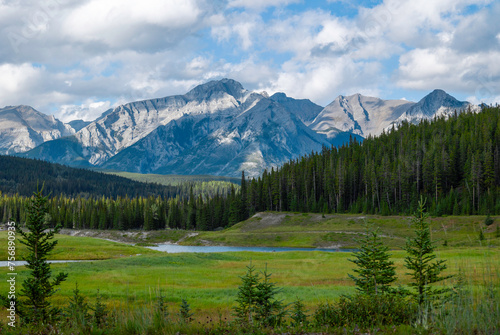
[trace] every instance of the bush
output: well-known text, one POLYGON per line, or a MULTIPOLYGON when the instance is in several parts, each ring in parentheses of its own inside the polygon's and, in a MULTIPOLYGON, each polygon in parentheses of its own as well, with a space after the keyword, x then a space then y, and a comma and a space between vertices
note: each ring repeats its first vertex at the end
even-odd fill
POLYGON ((416 304, 407 298, 395 295, 384 294, 374 295, 369 295, 359 294, 352 297, 341 297, 337 303, 320 305, 314 316, 317 326, 321 326, 328 325, 334 327, 338 327, 348 325, 357 325, 360 327, 369 327, 387 325, 392 325, 411 324, 416 318, 418 307, 416 304))
POLYGON ((493 224, 494 223, 494 219, 488 214, 484 221, 484 224, 487 226, 489 226, 493 224))

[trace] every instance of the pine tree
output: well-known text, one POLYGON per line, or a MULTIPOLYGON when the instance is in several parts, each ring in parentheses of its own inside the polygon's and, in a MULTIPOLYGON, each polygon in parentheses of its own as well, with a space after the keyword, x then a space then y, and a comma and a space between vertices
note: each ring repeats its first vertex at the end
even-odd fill
POLYGON ((191 317, 195 314, 191 312, 191 310, 190 306, 185 299, 182 299, 182 302, 180 307, 179 314, 180 317, 183 322, 188 323, 191 321, 191 317))
POLYGON ((21 291, 19 295, 23 299, 19 307, 19 314, 23 322, 37 324, 51 323, 57 320, 60 314, 61 309, 51 306, 49 299, 56 291, 56 287, 60 285, 67 277, 67 273, 61 272, 52 279, 50 265, 47 261, 48 254, 53 250, 58 241, 51 241, 56 233, 62 228, 59 224, 52 230, 49 224, 45 222, 47 211, 47 197, 42 196, 42 190, 34 192, 34 196, 27 203, 27 212, 26 225, 27 231, 18 228, 19 233, 24 238, 19 241, 26 246, 28 251, 28 256, 24 258, 27 262, 26 267, 31 270, 28 277, 23 281, 21 291))
POLYGON ((266 263, 266 267, 262 274, 262 279, 256 286, 257 293, 256 304, 256 319, 261 325, 268 326, 278 326, 282 324, 286 311, 281 301, 276 299, 276 295, 280 293, 282 290, 276 287, 275 283, 271 282, 270 279, 272 274, 268 273, 266 263))
POLYGON ((65 313, 70 320, 75 323, 78 328, 87 328, 89 325, 90 316, 88 312, 89 308, 88 303, 84 300, 86 300, 84 296, 79 292, 78 285, 76 282, 73 292, 73 296, 69 298, 69 304, 65 311, 65 313))
POLYGON ((247 324, 254 324, 255 313, 257 298, 257 286, 259 282, 259 274, 255 272, 255 267, 250 263, 247 267, 247 273, 241 277, 242 283, 238 288, 238 293, 236 301, 238 305, 234 307, 235 315, 238 321, 247 324))
POLYGON ((297 299, 293 304, 293 308, 291 312, 292 326, 296 327, 303 326, 307 326, 307 315, 305 312, 305 307, 301 300, 297 299))
POLYGON ((379 235, 379 230, 367 225, 366 236, 359 240, 360 244, 359 250, 354 253, 355 260, 348 259, 359 267, 352 270, 358 274, 357 278, 349 273, 349 277, 354 280, 358 291, 363 294, 380 294, 390 292, 390 284, 396 280, 395 267, 393 262, 389 260, 388 247, 383 244, 379 235))
POLYGON ((92 309, 94 313, 93 314, 93 323, 97 328, 101 328, 106 323, 106 319, 108 315, 108 312, 105 305, 101 300, 102 300, 102 296, 100 294, 99 290, 97 290, 97 294, 96 301, 92 309))
POLYGON ((436 299, 449 292, 450 290, 446 288, 437 289, 430 286, 430 285, 446 279, 451 278, 451 276, 441 276, 441 272, 447 268, 444 260, 436 260, 436 255, 434 254, 435 244, 431 241, 430 226, 427 220, 429 214, 424 211, 425 205, 425 201, 421 199, 418 204, 418 208, 412 221, 415 231, 415 237, 407 239, 405 248, 407 255, 405 258, 405 266, 410 272, 406 274, 411 276, 412 281, 409 285, 415 289, 414 296, 421 309, 426 305, 436 299))

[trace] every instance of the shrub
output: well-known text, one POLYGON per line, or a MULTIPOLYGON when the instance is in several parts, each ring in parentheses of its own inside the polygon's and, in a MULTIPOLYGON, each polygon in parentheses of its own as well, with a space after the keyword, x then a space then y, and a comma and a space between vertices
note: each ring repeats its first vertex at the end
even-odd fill
POLYGON ((334 327, 339 327, 349 325, 355 325, 366 328, 376 326, 410 324, 415 320, 418 310, 417 305, 407 298, 402 296, 385 294, 371 295, 358 294, 352 297, 341 297, 337 303, 320 305, 314 316, 315 321, 318 326, 328 325, 334 327))
POLYGON ((484 221, 484 225, 489 226, 493 224, 494 223, 494 219, 488 214, 484 221))

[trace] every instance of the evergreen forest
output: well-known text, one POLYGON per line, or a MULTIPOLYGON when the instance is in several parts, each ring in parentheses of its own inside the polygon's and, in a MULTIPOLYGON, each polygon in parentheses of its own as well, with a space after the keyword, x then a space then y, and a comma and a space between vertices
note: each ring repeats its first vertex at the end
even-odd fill
MULTIPOLYGON (((415 124, 403 123, 397 128, 376 137, 368 137, 362 143, 353 139, 349 143, 338 148, 332 147, 288 162, 282 166, 265 172, 259 178, 247 179, 242 172, 241 187, 228 183, 221 187, 215 182, 208 182, 204 187, 189 182, 172 188, 149 184, 143 193, 134 190, 132 181, 124 181, 123 192, 88 192, 82 196, 81 191, 94 183, 103 189, 119 189, 118 183, 111 186, 103 180, 93 180, 89 177, 73 177, 75 191, 57 192, 49 186, 45 193, 53 192, 48 204, 50 219, 54 225, 60 223, 67 228, 136 229, 162 229, 167 228, 209 230, 227 227, 261 211, 283 211, 329 213, 359 213, 389 215, 413 213, 421 196, 427 199, 428 209, 431 215, 500 215, 500 107, 484 107, 481 113, 466 112, 456 113, 447 119, 443 117, 415 124)), ((10 218, 22 223, 25 219, 24 206, 26 193, 19 191, 15 195, 6 191, 0 198, 0 217, 5 221, 10 218)), ((0 174, 2 190, 10 183, 18 186, 24 182, 0 174)), ((30 171, 23 171, 22 175, 29 179, 30 171)), ((26 184, 29 190, 37 189, 32 184, 26 184)), ((102 174, 102 178, 119 178, 102 174)), ((84 175, 86 170, 77 170, 84 175)))

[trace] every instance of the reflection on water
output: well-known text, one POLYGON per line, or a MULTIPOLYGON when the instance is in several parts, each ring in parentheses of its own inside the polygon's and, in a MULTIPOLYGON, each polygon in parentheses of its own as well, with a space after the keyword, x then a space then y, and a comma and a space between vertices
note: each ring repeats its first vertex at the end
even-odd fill
POLYGON ((296 251, 314 251, 337 252, 351 252, 355 250, 351 249, 336 249, 314 248, 298 248, 276 247, 242 247, 220 246, 188 246, 169 244, 159 244, 159 245, 147 248, 155 250, 162 251, 170 253, 206 253, 223 252, 240 251, 263 252, 273 252, 296 251))

